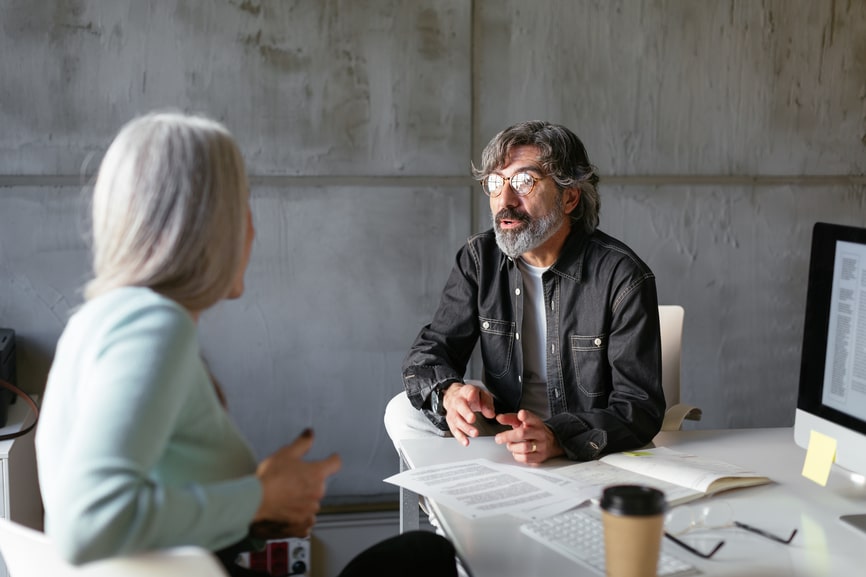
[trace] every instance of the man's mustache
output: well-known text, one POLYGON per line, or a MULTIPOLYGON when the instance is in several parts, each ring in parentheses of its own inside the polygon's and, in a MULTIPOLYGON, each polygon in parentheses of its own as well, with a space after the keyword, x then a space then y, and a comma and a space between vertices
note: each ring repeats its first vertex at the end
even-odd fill
POLYGON ((502 220, 507 220, 524 222, 528 223, 531 220, 528 214, 511 208, 504 208, 498 212, 495 218, 495 223, 500 224, 502 220))

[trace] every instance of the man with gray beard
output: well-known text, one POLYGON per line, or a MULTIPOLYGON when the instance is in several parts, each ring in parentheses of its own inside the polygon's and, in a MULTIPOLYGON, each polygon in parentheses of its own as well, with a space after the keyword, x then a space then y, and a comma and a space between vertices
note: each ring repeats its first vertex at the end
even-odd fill
POLYGON ((483 150, 481 166, 474 171, 489 199, 494 228, 471 237, 460 250, 433 320, 420 331, 403 364, 404 391, 392 399, 385 411, 385 426, 395 446, 404 438, 451 435, 465 446, 473 436, 494 434, 519 463, 537 464, 561 455, 574 460, 592 460, 603 454, 637 448, 649 443, 660 429, 666 407, 662 388, 658 305, 654 274, 628 246, 597 229, 599 214, 598 177, 579 138, 565 127, 535 120, 515 125, 497 134, 483 150), (463 377, 478 340, 484 369, 481 382, 463 377))

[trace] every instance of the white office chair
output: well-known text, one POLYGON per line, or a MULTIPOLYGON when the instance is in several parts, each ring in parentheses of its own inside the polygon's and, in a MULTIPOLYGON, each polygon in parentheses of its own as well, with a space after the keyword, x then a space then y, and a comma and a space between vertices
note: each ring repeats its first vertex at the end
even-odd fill
POLYGON ((203 548, 187 546, 94 562, 77 567, 68 563, 57 554, 49 538, 42 533, 6 519, 0 518, 0 552, 11 577, 151 577, 155 575, 162 577, 229 577, 223 567, 211 553, 203 548))
POLYGON ((667 408, 661 430, 666 431, 673 431, 680 430, 684 420, 701 420, 702 410, 696 407, 680 403, 680 379, 682 338, 684 315, 684 307, 677 305, 659 305, 659 312, 661 339, 662 371, 662 382, 667 408))

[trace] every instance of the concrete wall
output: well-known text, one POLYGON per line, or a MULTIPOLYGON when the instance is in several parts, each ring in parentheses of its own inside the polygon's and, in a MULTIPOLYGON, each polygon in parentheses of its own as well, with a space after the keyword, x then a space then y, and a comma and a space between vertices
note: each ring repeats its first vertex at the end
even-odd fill
POLYGON ((825 0, 538 1, 496 0, 265 1, 0 0, 0 325, 18 331, 20 382, 34 392, 44 384, 53 348, 90 272, 86 239, 87 185, 116 129, 136 114, 168 106, 220 118, 235 133, 247 159, 258 231, 244 299, 216 307, 200 324, 205 353, 227 390, 231 411, 262 456, 311 425, 317 433, 314 457, 340 451, 345 467, 329 487, 333 502, 377 500, 395 493, 380 480, 398 468, 381 423, 383 404, 400 389, 399 364, 414 335, 433 311, 456 249, 471 232, 489 225, 486 199, 469 177, 470 162, 494 133, 512 122, 539 117, 568 125, 582 137, 602 176, 602 228, 634 246, 656 272, 661 302, 686 306, 682 400, 704 408, 703 428, 792 425, 796 396, 811 225, 817 220, 866 225, 866 3, 825 0))

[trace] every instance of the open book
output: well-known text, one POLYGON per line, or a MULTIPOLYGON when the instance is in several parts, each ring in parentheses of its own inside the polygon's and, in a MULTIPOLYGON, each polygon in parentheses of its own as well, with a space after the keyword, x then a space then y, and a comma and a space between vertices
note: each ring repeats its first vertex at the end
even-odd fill
POLYGON ((726 462, 708 459, 662 447, 649 449, 611 454, 595 461, 564 466, 553 470, 579 486, 604 486, 616 484, 641 484, 654 487, 663 491, 670 507, 726 490, 770 483, 771 479, 726 462))

